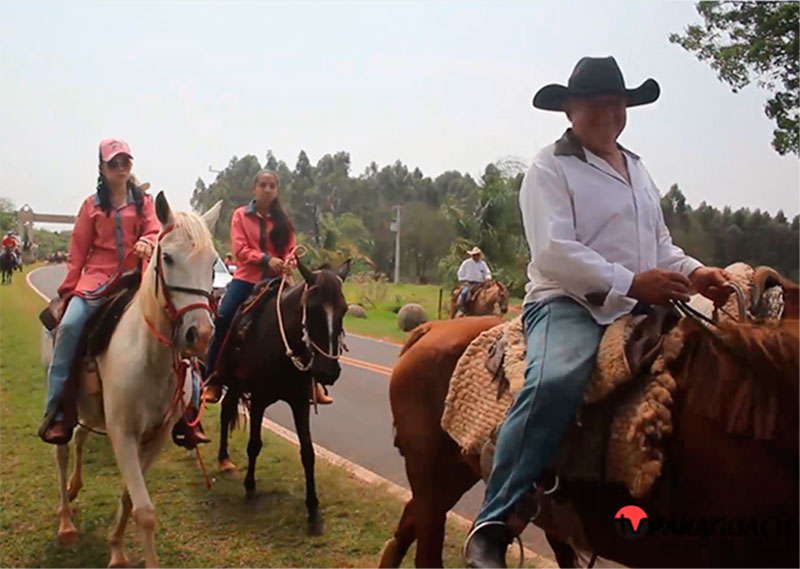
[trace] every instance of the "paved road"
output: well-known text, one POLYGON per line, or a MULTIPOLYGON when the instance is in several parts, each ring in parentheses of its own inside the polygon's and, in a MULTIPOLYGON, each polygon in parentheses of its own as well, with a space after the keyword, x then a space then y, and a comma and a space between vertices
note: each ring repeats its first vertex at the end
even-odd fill
MULTIPOLYGON (((349 358, 358 361, 343 365, 340 378, 330 392, 336 399, 333 405, 320 408, 319 415, 312 416, 312 429, 314 442, 343 457, 370 470, 399 485, 408 488, 403 461, 393 445, 392 421, 388 393, 388 373, 366 369, 359 361, 391 368, 399 353, 399 346, 362 337, 348 336, 349 358)), ((34 285, 46 295, 53 297, 65 273, 65 265, 57 265, 37 271, 31 278, 34 285)), ((465 495, 453 509, 470 520, 475 518, 483 497, 484 487, 481 482, 465 495)), ((549 558, 554 557, 541 531, 536 528, 529 528, 524 535, 526 547, 549 558)), ((280 403, 269 408, 266 414, 270 419, 289 429, 294 430, 290 409, 288 405, 280 403)))

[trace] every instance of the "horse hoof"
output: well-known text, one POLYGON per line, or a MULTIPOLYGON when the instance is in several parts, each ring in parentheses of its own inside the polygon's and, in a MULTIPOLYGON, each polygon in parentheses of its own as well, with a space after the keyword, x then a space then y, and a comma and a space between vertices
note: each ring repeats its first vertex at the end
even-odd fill
POLYGON ((222 461, 218 461, 218 465, 219 471, 224 473, 237 471, 237 467, 235 465, 231 460, 226 458, 222 461))
POLYGON ((255 488, 251 489, 250 488, 246 488, 245 496, 246 500, 253 500, 256 498, 257 494, 255 488))
POLYGON ((74 527, 63 530, 60 530, 58 534, 58 541, 60 545, 64 547, 73 545, 77 544, 78 540, 78 532, 74 527))
POLYGON ((324 523, 321 517, 318 517, 312 520, 309 520, 308 525, 308 534, 311 536, 319 536, 323 535, 324 531, 324 523))

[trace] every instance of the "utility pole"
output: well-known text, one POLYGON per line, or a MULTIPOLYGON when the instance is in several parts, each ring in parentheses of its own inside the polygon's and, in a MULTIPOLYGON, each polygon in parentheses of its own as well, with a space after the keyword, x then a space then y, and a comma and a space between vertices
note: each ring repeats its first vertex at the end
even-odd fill
POLYGON ((401 214, 402 206, 397 204, 396 209, 396 220, 394 224, 396 233, 395 254, 394 279, 394 284, 399 284, 400 255, 400 243, 401 221, 401 214))

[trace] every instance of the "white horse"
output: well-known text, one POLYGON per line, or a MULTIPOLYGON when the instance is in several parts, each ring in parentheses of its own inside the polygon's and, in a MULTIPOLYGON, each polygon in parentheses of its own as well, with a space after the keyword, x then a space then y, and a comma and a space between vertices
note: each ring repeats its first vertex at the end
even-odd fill
POLYGON ((167 441, 191 393, 184 377, 177 378, 176 365, 182 355, 204 355, 214 329, 209 300, 212 289, 213 267, 217 257, 210 233, 219 216, 221 201, 203 215, 171 211, 163 192, 159 192, 156 201, 156 211, 162 230, 138 291, 122 316, 110 340, 107 350, 94 359, 95 366, 84 366, 78 389, 78 414, 81 424, 75 431, 75 469, 68 485, 66 480, 69 457, 68 444, 56 446, 56 454, 59 470, 60 499, 58 539, 63 544, 77 542, 77 531, 72 521, 69 502, 76 497, 82 485, 82 450, 89 432, 84 426, 105 431, 108 435, 124 482, 124 486, 114 528, 109 537, 111 552, 109 567, 128 566, 123 544, 126 525, 131 513, 142 535, 146 567, 155 567, 158 563, 154 542, 155 510, 145 484, 144 475, 167 441))

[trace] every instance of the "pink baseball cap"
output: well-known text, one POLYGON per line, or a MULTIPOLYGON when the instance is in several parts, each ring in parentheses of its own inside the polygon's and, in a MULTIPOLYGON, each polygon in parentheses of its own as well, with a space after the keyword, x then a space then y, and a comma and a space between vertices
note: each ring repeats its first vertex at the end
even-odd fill
POLYGON ((105 139, 100 142, 99 146, 101 161, 107 162, 119 154, 125 154, 132 158, 133 158, 129 146, 125 141, 118 139, 105 139))

